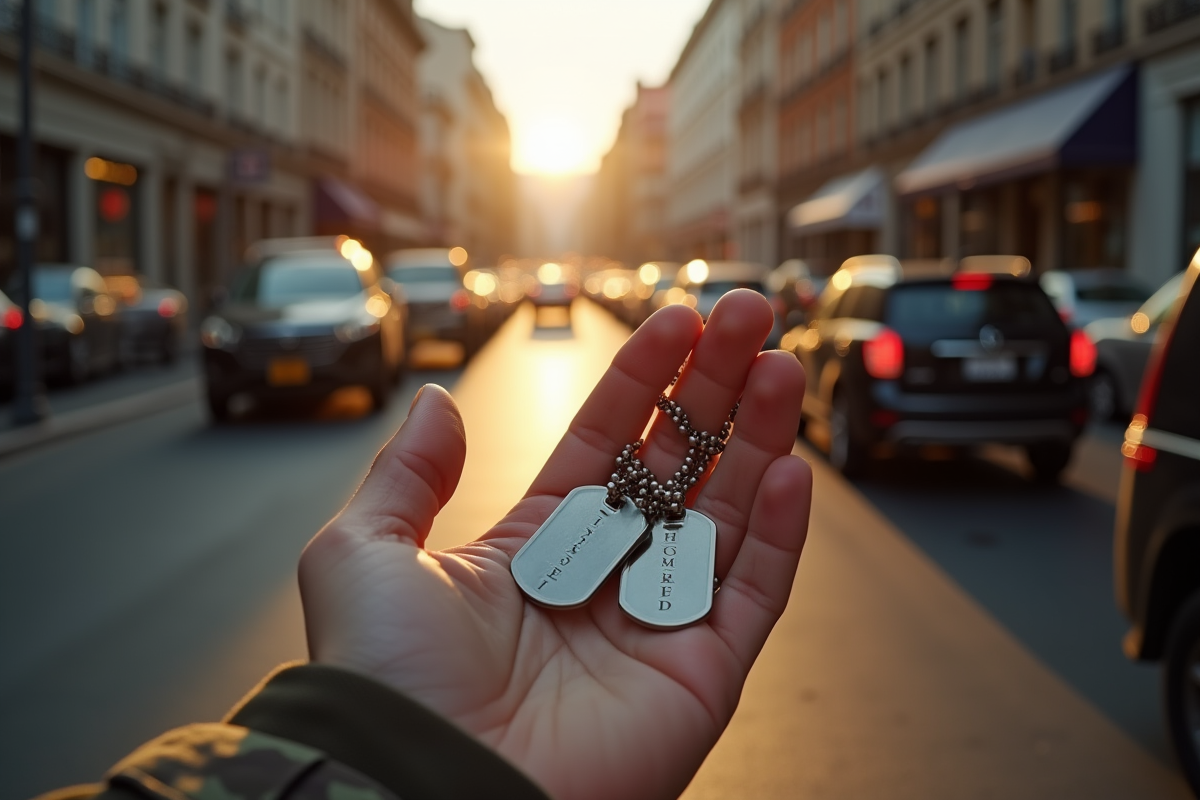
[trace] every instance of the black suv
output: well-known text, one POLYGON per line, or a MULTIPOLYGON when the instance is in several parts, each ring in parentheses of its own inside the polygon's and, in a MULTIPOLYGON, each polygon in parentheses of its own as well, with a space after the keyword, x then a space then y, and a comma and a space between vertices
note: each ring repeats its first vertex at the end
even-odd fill
POLYGON ((1168 728, 1180 764, 1194 792, 1200 795, 1200 358, 1200 291, 1195 290, 1200 274, 1200 255, 1198 251, 1184 277, 1179 298, 1163 325, 1148 364, 1134 416, 1126 432, 1122 452, 1125 457, 1115 525, 1115 578, 1117 599, 1132 624, 1123 644, 1127 656, 1134 660, 1163 661, 1163 697, 1168 728))
POLYGON ((789 331, 782 344, 802 361, 809 380, 801 421, 828 447, 831 462, 847 476, 860 471, 877 445, 970 445, 994 442, 1023 445, 1039 480, 1054 481, 1069 462, 1073 446, 1087 419, 1085 380, 1094 369, 1095 349, 1082 331, 1070 332, 1037 282, 1028 279, 1029 261, 1012 255, 964 258, 960 265, 921 263, 908 272, 891 256, 860 256, 846 262, 830 279, 810 324, 789 331))

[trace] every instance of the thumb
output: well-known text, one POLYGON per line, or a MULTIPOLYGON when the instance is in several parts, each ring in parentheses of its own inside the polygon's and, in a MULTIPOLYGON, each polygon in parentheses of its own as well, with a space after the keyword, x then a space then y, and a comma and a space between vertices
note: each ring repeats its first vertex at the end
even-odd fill
POLYGON ((446 390, 434 384, 425 384, 414 399, 407 418, 399 430, 377 455, 364 481, 336 521, 346 534, 372 539, 391 538, 405 539, 423 547, 437 514, 453 495, 462 473, 466 452, 465 431, 459 410, 446 390))

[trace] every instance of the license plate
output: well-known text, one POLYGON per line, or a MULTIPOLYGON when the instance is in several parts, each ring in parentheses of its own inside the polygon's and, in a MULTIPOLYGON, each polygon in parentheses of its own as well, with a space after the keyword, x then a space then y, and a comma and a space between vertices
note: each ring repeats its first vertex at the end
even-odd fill
POLYGON ((308 384, 311 379, 311 372, 308 362, 301 358, 278 358, 273 360, 268 364, 267 379, 268 383, 273 386, 292 386, 308 384))
POLYGON ((1017 359, 1012 356, 992 356, 964 359, 962 367, 964 380, 971 382, 1010 382, 1016 379, 1017 373, 1017 359))

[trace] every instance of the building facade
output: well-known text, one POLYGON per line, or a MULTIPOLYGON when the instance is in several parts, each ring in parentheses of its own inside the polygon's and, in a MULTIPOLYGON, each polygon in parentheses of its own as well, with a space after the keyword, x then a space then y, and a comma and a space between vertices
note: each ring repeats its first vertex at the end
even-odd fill
MULTIPOLYGON (((303 233, 310 213, 310 192, 303 161, 297 153, 296 64, 298 22, 289 2, 260 3, 261 10, 239 2, 198 4, 184 0, 80 2, 39 3, 37 18, 35 134, 38 155, 40 230, 37 258, 93 265, 103 273, 138 272, 181 287, 202 307, 211 289, 224 279, 237 256, 235 247, 257 237, 303 233)), ((0 4, 0 173, 12 174, 18 103, 16 65, 21 4, 8 0, 0 4)), ((5 188, 0 208, 0 280, 13 268, 12 192, 5 188)))
POLYGON ((516 181, 510 165, 511 143, 507 121, 496 107, 490 89, 473 62, 474 42, 467 30, 447 28, 429 20, 419 19, 420 30, 428 46, 417 70, 422 107, 420 148, 423 167, 421 191, 424 217, 431 222, 425 234, 428 243, 465 247, 475 264, 493 264, 516 249, 516 181))
POLYGON ((742 30, 739 49, 740 73, 740 98, 738 108, 739 143, 737 200, 733 212, 738 258, 771 265, 778 263, 780 230, 776 197, 778 168, 778 91, 779 0, 741 0, 742 30))
POLYGON ((738 0, 712 0, 701 20, 696 25, 670 76, 671 100, 668 124, 667 185, 667 222, 672 256, 679 261, 694 258, 732 258, 738 256, 733 212, 739 196, 739 137, 738 109, 742 98, 740 49, 742 29, 742 9, 738 0))
POLYGON ((668 252, 665 222, 666 206, 667 124, 670 96, 668 87, 649 87, 638 83, 636 100, 624 113, 614 144, 603 157, 580 213, 578 228, 583 236, 582 248, 585 253, 600 254, 634 265, 646 261, 666 258, 668 252))

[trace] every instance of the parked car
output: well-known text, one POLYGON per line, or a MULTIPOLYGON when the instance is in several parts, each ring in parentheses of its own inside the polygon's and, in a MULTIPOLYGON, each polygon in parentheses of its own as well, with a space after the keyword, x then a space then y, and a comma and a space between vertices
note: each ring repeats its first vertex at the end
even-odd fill
POLYGON ((99 273, 89 267, 67 264, 36 264, 33 271, 31 312, 39 332, 43 357, 43 373, 48 379, 73 384, 116 369, 120 363, 119 338, 122 321, 119 307, 99 273))
POLYGON ((442 339, 460 342, 468 355, 475 352, 486 340, 486 297, 478 304, 477 297, 464 285, 463 272, 451 260, 451 248, 421 248, 395 251, 386 258, 387 277, 403 287, 407 300, 409 333, 413 341, 442 339))
POLYGON ((1185 273, 1180 273, 1169 280, 1130 316, 1099 319, 1086 326, 1085 331, 1097 348, 1097 366, 1089 386, 1089 402, 1093 418, 1103 420, 1130 414, 1159 328, 1173 306, 1181 287, 1185 273))
POLYGON ((780 324, 786 329, 805 323, 814 307, 826 280, 813 276, 807 263, 800 259, 788 259, 771 271, 766 280, 772 304, 780 324))
POLYGON ((399 379, 405 364, 406 350, 402 308, 385 288, 384 277, 376 261, 357 241, 341 238, 327 241, 298 240, 290 251, 288 240, 274 240, 251 251, 257 258, 236 274, 226 300, 201 326, 207 401, 213 420, 221 421, 229 416, 229 400, 238 393, 259 398, 321 395, 348 385, 363 385, 370 391, 377 409, 386 406, 393 383, 399 379))
POLYGON ((959 271, 947 276, 923 271, 907 277, 891 256, 862 256, 845 262, 822 294, 812 322, 789 331, 782 344, 803 363, 809 380, 802 410, 803 425, 827 446, 831 463, 848 476, 862 471, 877 445, 971 445, 996 442, 1023 446, 1039 480, 1055 480, 1069 462, 1074 444, 1087 420, 1085 380, 1093 370, 1095 350, 1082 331, 1070 332, 1037 282, 1027 279, 1028 261, 1019 257, 980 257, 964 259, 959 271))
POLYGON ((7 396, 13 389, 15 377, 15 359, 16 351, 15 346, 16 332, 21 327, 24 317, 22 310, 4 293, 0 291, 0 396, 7 396))
POLYGON ((1198 251, 1182 279, 1178 295, 1160 328, 1142 385, 1137 407, 1121 448, 1124 456, 1115 527, 1115 555, 1116 597, 1131 625, 1122 645, 1129 659, 1162 663, 1162 693, 1166 724, 1180 766, 1193 791, 1200 797, 1200 412, 1200 369, 1196 369, 1200 342, 1200 256, 1198 251))
POLYGON ((1123 270, 1111 268, 1069 270, 1050 270, 1041 274, 1039 282, 1065 321, 1081 329, 1097 319, 1129 316, 1150 296, 1151 292, 1146 286, 1123 270))
POLYGON ((118 275, 105 277, 106 286, 121 307, 122 323, 120 347, 122 360, 129 363, 147 358, 165 364, 175 360, 187 334, 187 317, 188 303, 182 292, 140 275, 118 275))

